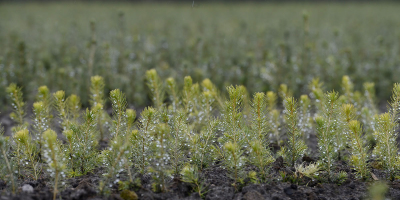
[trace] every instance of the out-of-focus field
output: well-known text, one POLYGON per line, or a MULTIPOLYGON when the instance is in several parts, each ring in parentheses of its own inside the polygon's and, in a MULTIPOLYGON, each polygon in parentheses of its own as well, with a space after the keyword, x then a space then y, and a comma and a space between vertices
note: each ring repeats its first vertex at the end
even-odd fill
POLYGON ((400 82, 400 4, 389 3, 381 4, 364 4, 360 3, 338 4, 298 4, 294 3, 280 4, 208 4, 198 3, 194 8, 188 0, 188 4, 164 4, 86 3, 10 4, 0 4, 0 108, 4 109, 6 104, 5 88, 13 82, 22 87, 28 101, 32 101, 39 86, 46 85, 53 91, 63 89, 68 94, 77 94, 87 104, 90 75, 101 75, 106 79, 106 91, 119 87, 125 93, 129 102, 137 106, 149 105, 148 93, 145 85, 144 76, 146 70, 155 68, 162 78, 175 77, 181 85, 184 76, 191 75, 195 83, 209 77, 225 93, 224 87, 230 84, 244 84, 249 92, 273 90, 277 91, 281 83, 285 83, 297 95, 309 92, 308 85, 311 80, 317 77, 325 83, 325 90, 341 90, 342 75, 349 75, 355 84, 355 89, 361 90, 364 82, 375 82, 378 101, 384 102, 389 97, 393 82, 400 82))

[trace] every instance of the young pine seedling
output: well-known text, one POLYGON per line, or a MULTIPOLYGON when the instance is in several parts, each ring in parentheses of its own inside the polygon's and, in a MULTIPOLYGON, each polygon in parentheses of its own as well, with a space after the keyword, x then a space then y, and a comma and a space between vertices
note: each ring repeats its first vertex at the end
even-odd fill
POLYGON ((209 92, 213 97, 217 103, 217 105, 221 108, 222 108, 224 103, 223 102, 221 98, 218 90, 214 84, 208 79, 204 79, 201 84, 202 88, 204 92, 209 92))
POLYGON ((220 147, 215 147, 217 153, 222 160, 224 165, 232 176, 234 180, 233 186, 237 189, 237 183, 242 181, 243 175, 243 169, 245 161, 243 154, 244 153, 243 148, 248 140, 244 127, 242 111, 243 105, 243 100, 245 93, 242 87, 238 86, 238 87, 229 86, 227 88, 229 95, 230 99, 225 102, 222 119, 222 126, 223 134, 218 140, 220 144, 220 147))
POLYGON ((287 145, 281 148, 280 154, 282 154, 287 163, 294 167, 297 160, 302 157, 307 149, 307 147, 303 139, 303 136, 299 127, 298 122, 298 104, 296 100, 292 97, 287 97, 284 102, 285 109, 284 112, 285 116, 285 120, 287 124, 287 134, 288 138, 287 145))
POLYGON ((171 160, 171 155, 169 150, 169 146, 167 142, 170 140, 169 135, 170 130, 168 125, 164 123, 159 123, 156 127, 155 131, 153 132, 154 136, 154 140, 151 147, 154 153, 153 157, 151 161, 151 166, 149 170, 152 174, 153 180, 152 187, 154 192, 166 192, 168 191, 167 187, 167 183, 171 174, 172 174, 174 170, 170 164, 171 160))
MULTIPOLYGON (((101 76, 93 76, 91 78, 90 97, 90 101, 89 101, 92 108, 98 105, 98 104, 103 105, 105 105, 104 90, 105 85, 104 80, 101 76)), ((108 124, 109 118, 108 114, 103 110, 100 110, 99 115, 97 118, 97 128, 99 132, 99 140, 103 140, 105 136, 106 130, 108 124)))
POLYGON ((338 127, 340 122, 338 120, 340 109, 339 111, 338 98, 338 93, 334 92, 328 92, 324 98, 323 109, 320 116, 315 117, 317 133, 318 141, 318 145, 320 156, 322 166, 323 166, 328 173, 328 178, 330 177, 333 163, 337 158, 338 153, 337 152, 336 136, 338 127))
POLYGON ((324 109, 324 105, 323 98, 324 100, 323 84, 324 83, 320 82, 319 78, 314 78, 309 85, 309 90, 311 91, 310 96, 314 101, 314 105, 316 109, 316 111, 315 116, 320 115, 321 115, 321 111, 322 113, 324 109))
POLYGON ((189 153, 191 157, 190 158, 192 166, 196 169, 201 171, 211 165, 214 160, 214 150, 212 146, 215 141, 215 131, 217 127, 218 123, 218 120, 209 120, 208 124, 205 129, 201 130, 198 134, 189 135, 189 141, 190 149, 189 153))
POLYGON ((190 183, 192 186, 194 191, 199 194, 199 197, 203 198, 206 192, 206 188, 202 182, 200 177, 198 168, 196 166, 186 165, 182 170, 180 173, 182 177, 182 181, 188 183, 190 183))
MULTIPOLYGON (((118 177, 120 172, 129 166, 129 157, 130 153, 129 149, 131 144, 129 139, 131 135, 127 133, 127 127, 132 126, 127 123, 128 121, 127 117, 126 110, 127 105, 125 95, 118 88, 110 92, 110 99, 112 103, 113 113, 113 120, 111 130, 110 130, 112 138, 110 141, 110 145, 108 149, 101 152, 100 158, 106 168, 107 173, 104 174, 104 179, 100 183, 100 193, 103 195, 106 191, 106 185, 111 187, 112 183, 109 182, 115 177, 118 177)), ((118 183, 119 179, 117 178, 113 183, 118 183)))
POLYGON ((377 141, 377 143, 373 153, 381 163, 389 175, 391 180, 393 180, 396 174, 397 170, 399 170, 400 159, 398 155, 398 148, 396 140, 397 138, 397 134, 396 130, 398 126, 399 117, 400 101, 400 84, 396 83, 393 88, 391 100, 390 104, 388 108, 388 112, 380 115, 376 117, 376 130, 374 134, 377 141))
POLYGON ((41 86, 40 88, 39 86, 37 97, 36 96, 37 101, 33 104, 33 111, 34 117, 33 121, 34 121, 33 125, 34 141, 35 139, 38 146, 38 150, 37 148, 39 160, 41 160, 43 141, 43 139, 42 134, 47 130, 51 128, 52 119, 53 117, 51 113, 53 111, 51 110, 52 104, 52 99, 49 90, 46 86, 41 86))
POLYGON ((151 69, 151 70, 146 71, 146 76, 147 84, 148 88, 149 86, 151 99, 155 108, 161 108, 161 107, 163 104, 164 99, 164 95, 163 86, 159 76, 158 75, 155 69, 151 69))
POLYGON ((57 110, 60 122, 61 126, 62 124, 62 129, 65 130, 69 128, 71 122, 70 121, 69 111, 67 107, 68 104, 67 103, 65 97, 65 92, 61 90, 54 93, 53 94, 55 106, 56 110, 57 110))
POLYGON ((66 157, 68 158, 68 170, 71 176, 79 176, 84 175, 93 170, 97 165, 98 144, 97 140, 98 140, 96 131, 97 125, 97 119, 99 115, 102 110, 102 104, 98 104, 91 110, 87 109, 83 116, 84 123, 80 125, 72 125, 71 129, 64 131, 67 141, 66 157))
POLYGON ((179 105, 180 105, 180 101, 178 95, 177 86, 176 82, 174 78, 170 77, 171 78, 167 78, 166 83, 167 86, 166 87, 167 90, 166 91, 168 95, 168 97, 171 102, 172 112, 176 112, 179 105))
POLYGON ((369 172, 368 165, 367 167, 368 153, 368 149, 366 145, 364 143, 364 139, 362 136, 363 132, 362 127, 360 122, 356 120, 352 120, 348 123, 348 127, 350 131, 349 134, 350 141, 349 145, 351 150, 350 151, 351 155, 350 159, 351 163, 354 167, 354 168, 361 179, 365 179, 368 178, 369 172))
POLYGON ((301 95, 299 103, 299 128, 300 130, 303 135, 303 139, 307 141, 310 136, 310 132, 312 128, 312 119, 310 110, 311 106, 311 102, 307 95, 301 95))
POLYGON ((269 126, 270 126, 270 138, 277 142, 278 145, 281 137, 280 134, 280 113, 277 109, 277 97, 276 93, 270 91, 266 93, 266 100, 269 126))
POLYGON ((29 134, 29 132, 26 128, 14 133, 14 140, 16 144, 16 147, 15 152, 18 165, 18 171, 21 172, 21 168, 25 169, 28 173, 30 175, 32 175, 33 179, 37 181, 39 174, 41 170, 39 166, 38 159, 38 153, 36 149, 36 146, 29 134))
POLYGON ((187 157, 186 152, 187 147, 188 139, 187 139, 191 132, 188 126, 187 119, 187 115, 182 111, 177 111, 172 117, 169 121, 168 124, 170 128, 170 136, 169 143, 170 149, 171 163, 173 170, 173 175, 179 176, 187 157))
POLYGON ((25 103, 23 100, 23 96, 20 86, 19 88, 16 84, 12 83, 6 89, 7 92, 11 101, 11 106, 12 104, 13 111, 10 115, 11 119, 12 119, 16 122, 18 126, 14 127, 13 126, 14 131, 17 131, 28 127, 28 125, 24 120, 25 114, 26 116, 25 109, 25 103))
POLYGON ((368 148, 364 141, 362 126, 360 122, 354 119, 356 115, 356 110, 352 104, 343 104, 341 107, 341 111, 345 134, 347 134, 349 139, 348 143, 350 148, 350 162, 354 168, 357 172, 359 178, 364 179, 368 178, 369 171, 367 167, 368 152, 368 148))
POLYGON ((154 154, 151 145, 155 138, 154 136, 154 132, 159 121, 158 113, 155 108, 150 107, 146 107, 142 112, 139 121, 139 131, 131 135, 130 139, 130 143, 132 148, 132 152, 131 159, 133 162, 134 168, 138 170, 139 174, 143 175, 147 173, 150 165, 150 161, 154 154))
POLYGON ((65 177, 64 171, 66 167, 65 164, 65 159, 63 155, 63 151, 61 145, 57 139, 57 135, 53 130, 49 129, 43 133, 44 145, 43 150, 44 154, 43 154, 46 161, 48 165, 48 170, 50 174, 54 179, 54 181, 53 200, 55 200, 58 190, 59 183, 61 179, 65 177))
MULTIPOLYGON (((33 129, 34 127, 36 137, 35 140, 40 141, 42 141, 42 133, 51 127, 51 123, 53 117, 51 113, 52 101, 49 90, 46 86, 41 86, 40 88, 39 86, 37 97, 36 96, 37 101, 33 104, 33 112, 35 117, 34 120, 33 129)), ((39 150, 41 149, 40 147, 39 150)))
POLYGON ((250 128, 250 143, 249 141, 250 150, 248 160, 249 158, 249 162, 258 168, 260 172, 260 176, 263 182, 267 179, 267 173, 268 167, 274 160, 272 154, 268 148, 268 142, 267 135, 269 130, 269 126, 267 117, 266 112, 266 104, 267 106, 266 95, 263 93, 256 93, 253 98, 251 105, 252 109, 251 108, 252 118, 250 128))
POLYGON ((10 152, 10 144, 9 137, 4 136, 4 130, 2 126, 2 124, 0 124, 0 167, 1 173, 0 173, 2 181, 3 180, 11 183, 11 190, 14 195, 16 191, 16 183, 14 175, 15 164, 10 158, 11 153, 10 152))

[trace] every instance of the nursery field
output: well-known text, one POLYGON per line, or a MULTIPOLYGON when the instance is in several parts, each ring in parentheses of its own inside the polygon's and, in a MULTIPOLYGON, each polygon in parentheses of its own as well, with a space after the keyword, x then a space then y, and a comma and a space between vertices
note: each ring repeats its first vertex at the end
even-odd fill
POLYGON ((400 117, 400 3, 326 3, 304 4, 297 3, 267 4, 214 4, 188 1, 180 4, 155 3, 151 4, 105 3, 0 3, 0 199, 211 199, 372 199, 400 199, 400 162, 398 133, 400 117))

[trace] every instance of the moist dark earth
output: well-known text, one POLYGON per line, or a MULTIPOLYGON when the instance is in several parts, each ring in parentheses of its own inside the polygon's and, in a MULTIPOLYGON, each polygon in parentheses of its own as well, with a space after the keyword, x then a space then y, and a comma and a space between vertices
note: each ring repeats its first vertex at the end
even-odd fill
MULTIPOLYGON (((294 173, 295 169, 287 167, 282 158, 278 157, 275 162, 271 165, 269 182, 260 184, 255 184, 247 179, 236 189, 232 186, 233 180, 227 176, 227 171, 222 168, 219 163, 203 171, 201 175, 203 182, 207 187, 205 195, 201 198, 197 193, 193 192, 193 188, 189 184, 182 182, 179 178, 171 179, 169 185, 168 192, 162 193, 156 193, 151 190, 151 176, 139 177, 141 185, 131 185, 123 191, 118 190, 118 186, 114 185, 111 189, 111 194, 104 196, 99 195, 98 190, 99 181, 101 180, 103 172, 101 168, 94 170, 92 174, 64 180, 65 184, 56 199, 73 200, 84 200, 88 199, 97 200, 106 199, 115 200, 130 199, 157 200, 170 200, 177 199, 194 200, 198 199, 215 200, 225 200, 229 199, 240 200, 256 200, 260 199, 273 200, 302 199, 312 200, 347 199, 351 200, 368 199, 368 187, 376 180, 385 180, 385 173, 380 170, 370 168, 375 177, 365 181, 361 181, 355 178, 355 173, 345 161, 337 161, 335 164, 335 172, 344 171, 348 174, 347 179, 341 183, 326 183, 326 181, 316 180, 305 177, 300 178, 295 181, 283 180, 279 172, 284 172, 289 175, 294 173)), ((52 184, 53 180, 45 172, 40 179, 36 181, 24 179, 18 179, 18 190, 16 195, 10 194, 10 186, 6 184, 3 180, 0 180, 0 200, 42 200, 53 199, 52 184)), ((311 150, 310 156, 305 156, 301 159, 306 165, 317 160, 316 149, 317 138, 312 133, 307 145, 311 150)), ((389 199, 400 199, 400 181, 396 180, 392 182, 387 182, 389 190, 386 196, 389 199)), ((11 120, 6 114, 1 114, 0 121, 6 129, 6 135, 10 134, 10 129, 13 124, 11 120)), ((246 171, 256 170, 253 166, 247 166, 246 171)), ((271 144, 271 148, 275 151, 278 149, 277 145, 271 144)), ((120 174, 120 179, 124 180, 125 174, 120 174)), ((105 147, 108 142, 102 142, 101 146, 105 147)))

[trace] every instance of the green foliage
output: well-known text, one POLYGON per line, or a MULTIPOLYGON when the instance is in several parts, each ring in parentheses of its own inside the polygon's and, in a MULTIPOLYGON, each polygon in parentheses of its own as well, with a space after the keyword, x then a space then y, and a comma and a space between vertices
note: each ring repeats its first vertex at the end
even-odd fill
POLYGON ((268 91, 266 94, 267 114, 268 119, 270 128, 270 135, 269 137, 278 143, 281 138, 280 131, 280 124, 281 126, 280 119, 280 113, 277 109, 277 97, 276 93, 272 92, 273 91, 268 91))
POLYGON ((375 130, 374 116, 378 114, 378 111, 375 104, 376 104, 375 88, 375 84, 371 82, 366 82, 363 84, 364 90, 364 94, 365 100, 364 105, 361 111, 361 122, 363 123, 365 131, 368 137, 372 136, 375 130))
POLYGON ((354 104, 354 86, 352 82, 349 77, 350 76, 343 76, 342 79, 342 85, 341 83, 343 93, 344 93, 346 103, 350 103, 354 104))
POLYGON ((193 190, 198 193, 201 198, 205 197, 206 189, 204 185, 201 181, 199 173, 198 168, 194 166, 186 165, 187 166, 183 167, 182 171, 180 172, 182 176, 182 181, 185 182, 192 184, 193 190))
POLYGON ((33 127, 35 131, 34 130, 35 139, 39 145, 39 147, 38 151, 41 152, 43 139, 42 136, 43 132, 44 132, 49 129, 50 129, 51 123, 50 123, 51 118, 49 105, 46 105, 46 103, 42 101, 38 101, 40 102, 35 102, 33 105, 33 112, 35 116, 34 121, 33 127))
POLYGON ((151 144, 155 138, 154 136, 154 132, 158 123, 159 123, 157 110, 151 107, 147 107, 142 111, 141 116, 139 120, 139 132, 133 132, 130 138, 130 142, 132 146, 132 158, 134 167, 138 170, 140 174, 144 174, 148 172, 148 168, 150 164, 150 160, 152 159, 154 153, 152 147, 151 149, 151 144))
POLYGON ((329 175, 332 169, 333 163, 337 158, 338 152, 338 145, 337 141, 338 136, 337 135, 342 133, 337 132, 339 125, 338 117, 339 113, 338 97, 339 97, 338 93, 334 92, 329 92, 325 94, 324 99, 323 109, 321 115, 315 118, 318 141, 318 146, 320 155, 321 163, 329 175))
MULTIPOLYGON (((91 92, 90 99, 90 104, 92 108, 98 105, 98 104, 103 105, 105 105, 104 90, 105 85, 103 77, 99 76, 93 76, 92 78, 91 76, 91 81, 90 94, 91 92)), ((109 119, 109 117, 105 111, 101 110, 97 119, 97 128, 99 131, 100 140, 103 140, 105 136, 106 129, 108 128, 107 126, 109 119)))
POLYGON ((249 162, 255 166, 259 169, 260 177, 263 182, 267 180, 268 176, 269 165, 276 160, 272 157, 272 152, 269 150, 267 145, 265 145, 266 143, 256 139, 257 140, 253 140, 250 144, 250 152, 248 156, 249 162))
POLYGON ((61 180, 61 179, 65 177, 65 175, 64 171, 66 167, 65 164, 65 158, 63 155, 62 148, 60 143, 57 139, 57 135, 53 130, 49 129, 43 133, 44 145, 43 150, 43 154, 46 161, 48 165, 48 170, 47 170, 54 179, 54 185, 53 200, 55 200, 58 192, 58 185, 61 180))
POLYGON ((112 104, 113 112, 114 119, 113 119, 111 128, 110 132, 112 137, 117 137, 120 135, 125 136, 126 132, 126 117, 125 113, 127 106, 127 104, 125 96, 119 89, 115 89, 110 92, 110 99, 112 104))
POLYGON ((168 125, 164 123, 159 123, 156 127, 153 133, 154 140, 151 147, 154 154, 151 160, 151 166, 149 170, 152 174, 152 177, 154 181, 152 184, 153 191, 157 192, 161 191, 162 192, 167 192, 167 183, 170 176, 175 171, 170 164, 171 159, 171 155, 169 151, 168 145, 166 142, 170 139, 168 134, 170 130, 168 125))
POLYGON ((41 170, 40 166, 38 162, 38 156, 35 143, 32 140, 27 129, 22 129, 15 133, 14 134, 14 140, 16 144, 16 149, 13 151, 15 152, 17 161, 15 162, 18 163, 18 171, 21 176, 21 171, 24 170, 26 175, 28 176, 32 176, 34 180, 37 180, 40 172, 41 170))
POLYGON ((224 153, 223 157, 224 161, 224 165, 226 168, 231 174, 234 181, 233 185, 237 191, 238 182, 239 183, 243 182, 243 178, 245 175, 243 169, 245 162, 245 158, 243 154, 244 153, 240 146, 239 146, 237 142, 233 143, 229 141, 224 144, 223 149, 224 153))
POLYGON ((90 95, 87 91, 91 75, 101 75, 106 82, 105 91, 109 91, 117 87, 126 92, 128 101, 134 103, 141 107, 148 105, 143 74, 152 67, 157 70, 161 78, 173 77, 176 81, 185 76, 191 76, 195 82, 208 77, 220 91, 228 84, 241 84, 247 87, 250 94, 260 91, 278 91, 280 83, 285 83, 297 98, 306 91, 308 82, 315 76, 326 82, 326 89, 341 90, 341 77, 347 75, 353 79, 354 89, 361 88, 364 81, 375 81, 379 103, 390 94, 390 86, 399 74, 397 52, 398 34, 394 25, 399 20, 392 17, 398 11, 398 5, 386 4, 358 6, 319 4, 308 4, 299 9, 298 5, 287 4, 281 5, 216 5, 202 4, 202 10, 207 11, 208 15, 203 15, 199 12, 189 13, 185 6, 151 4, 134 7, 124 4, 107 5, 99 3, 95 5, 87 4, 78 5, 61 3, 61 10, 59 5, 50 5, 46 8, 30 5, 22 8, 11 4, 2 6, 0 13, 11 20, 2 23, 0 62, 1 77, 0 90, 1 103, 5 100, 4 92, 6 87, 13 82, 23 87, 27 102, 32 102, 34 95, 33 89, 43 85, 48 85, 51 92, 63 87, 66 93, 81 96, 83 106, 89 105, 90 95), (265 15, 265 9, 269 10, 271 23, 259 23, 260 16, 265 15), (143 17, 150 20, 157 19, 160 24, 145 23, 143 17), (305 9, 309 15, 302 20, 301 9, 305 9), (230 15, 232 9, 240 11, 241 15, 230 15), (379 27, 389 31, 375 31, 375 27, 379 27), (89 19, 101 19, 97 24, 89 19), (148 12, 156 9, 157 13, 152 15, 148 12), (253 37, 268 34, 267 38, 253 37), (124 17, 120 17, 116 10, 120 10, 124 17), (29 17, 29 26, 24 25, 29 17), (359 24, 358 28, 354 29, 354 23, 359 24), (171 12, 180 13, 171 16, 171 12), (125 19, 130 19, 130 23, 126 23, 125 19), (280 20, 288 23, 279 24, 280 20), (43 32, 44 27, 50 31, 43 32), (283 16, 282 12, 290 13, 283 16), (361 17, 354 18, 354 14, 361 17), (216 9, 220 12, 211 12, 216 9), (216 31, 221 34, 212 34, 216 31))
POLYGON ((227 88, 229 95, 229 100, 226 101, 222 112, 222 119, 223 135, 219 139, 220 144, 224 144, 229 141, 233 143, 237 143, 241 146, 244 142, 246 135, 244 132, 243 121, 243 116, 242 112, 243 106, 243 101, 245 93, 242 87, 238 86, 237 87, 229 86, 227 88))
POLYGON ((376 130, 374 134, 377 141, 377 143, 373 153, 380 161, 389 174, 391 179, 393 179, 398 169, 399 159, 397 154, 398 150, 397 141, 396 143, 397 134, 396 130, 398 126, 400 103, 400 84, 396 83, 393 88, 393 93, 391 99, 390 105, 388 108, 388 112, 380 115, 376 117, 376 130))
POLYGON ((311 91, 310 95, 315 102, 314 105, 316 108, 316 115, 321 114, 322 111, 323 113, 324 108, 324 104, 323 99, 324 101, 323 83, 321 82, 320 82, 319 78, 313 78, 309 85, 309 90, 311 91))
POLYGON ((2 124, 0 124, 0 152, 1 150, 0 157, 0 168, 1 172, 0 173, 1 179, 5 181, 10 183, 12 189, 11 190, 13 194, 15 194, 17 185, 16 186, 16 182, 14 174, 14 169, 16 168, 15 163, 11 161, 10 144, 9 137, 4 136, 4 130, 2 126, 2 124))
POLYGON ((250 127, 251 131, 250 139, 262 141, 266 141, 266 137, 269 130, 269 126, 267 117, 266 112, 267 107, 266 106, 266 95, 263 93, 255 93, 253 97, 253 99, 251 103, 251 116, 252 118, 250 127))
POLYGON ((338 185, 341 185, 342 184, 347 180, 348 176, 346 172, 344 171, 340 171, 340 172, 333 174, 331 180, 338 185))
POLYGON ((150 94, 152 102, 155 107, 155 108, 159 108, 163 105, 164 97, 163 86, 159 76, 158 75, 156 70, 155 69, 151 69, 151 70, 146 71, 146 75, 147 85, 148 86, 150 90, 150 94))
POLYGON ((304 140, 309 139, 313 124, 310 110, 311 108, 311 101, 307 95, 302 95, 300 96, 299 107, 299 123, 298 125, 301 132, 304 140))
POLYGON ((170 137, 168 146, 170 151, 169 155, 171 156, 171 166, 173 169, 173 175, 179 175, 182 170, 184 164, 186 160, 187 155, 185 154, 186 150, 185 146, 187 145, 187 139, 189 134, 190 136, 190 130, 187 123, 187 118, 185 112, 182 112, 178 111, 178 112, 174 114, 168 123, 168 124, 170 128, 170 137))
POLYGON ((77 95, 73 94, 69 96, 66 101, 67 105, 67 107, 70 117, 70 122, 73 123, 78 123, 81 108, 80 99, 77 95))
MULTIPOLYGON (((104 98, 98 98, 105 87, 102 77, 92 77, 90 109, 81 110, 80 97, 71 94, 67 99, 64 91, 58 91, 51 96, 46 86, 39 88, 37 100, 33 105, 33 134, 31 138, 27 127, 20 126, 13 131, 13 142, 11 147, 6 137, 0 136, 1 154, 0 167, 7 171, 13 170, 11 174, 1 174, 1 179, 13 181, 14 167, 19 173, 21 178, 30 177, 38 180, 40 172, 50 173, 55 179, 54 198, 57 194, 60 180, 67 175, 74 177, 88 174, 98 167, 104 169, 104 176, 99 185, 101 195, 108 194, 117 183, 122 191, 134 187, 148 187, 146 182, 141 183, 137 175, 144 177, 151 174, 153 190, 157 192, 167 192, 172 178, 189 183, 201 197, 206 192, 202 173, 214 164, 221 165, 233 180, 232 184, 238 192, 247 180, 252 183, 266 183, 271 176, 269 172, 271 163, 275 161, 274 156, 270 149, 271 138, 276 139, 281 148, 278 154, 283 156, 285 163, 296 169, 294 173, 281 172, 282 180, 299 184, 303 177, 330 182, 340 185, 348 178, 348 174, 342 171, 335 170, 335 163, 340 157, 340 152, 348 151, 350 163, 358 177, 365 181, 369 176, 369 147, 366 142, 362 123, 357 118, 365 119, 362 112, 374 113, 376 109, 373 100, 371 84, 366 85, 365 91, 368 95, 363 96, 349 85, 344 87, 345 95, 334 92, 323 94, 319 80, 313 79, 311 98, 306 95, 301 96, 299 102, 292 96, 286 85, 281 85, 280 96, 285 98, 283 102, 284 109, 282 113, 278 110, 277 96, 274 92, 256 93, 250 99, 244 86, 227 86, 229 97, 218 107, 222 98, 213 84, 207 79, 199 85, 189 76, 185 77, 182 91, 178 93, 178 86, 174 79, 168 79, 166 83, 169 101, 153 102, 160 107, 146 107, 140 114, 138 123, 136 111, 129 109, 125 94, 118 89, 110 91, 110 100, 113 110, 110 126, 109 146, 100 153, 98 143, 102 138, 101 129, 107 127, 109 117, 103 108, 104 98), (320 158, 317 163, 301 164, 297 163, 307 150, 305 141, 312 128, 316 128, 320 158), (54 103, 61 126, 61 132, 66 138, 64 147, 57 139, 57 134, 50 129, 52 122, 51 107, 54 103), (315 105, 315 124, 311 119, 312 105, 315 105), (285 131, 280 130, 281 122, 285 124, 285 131), (362 106, 357 107, 347 102, 352 102, 362 106), (253 167, 253 171, 247 172, 248 167, 253 167), (42 160, 49 166, 43 167, 42 160), (99 127, 99 122, 106 126, 99 127)), ((373 151, 373 155, 393 179, 397 174, 400 160, 397 154, 396 131, 400 106, 400 84, 395 84, 389 112, 376 117, 376 121, 370 124, 371 130, 375 130, 377 145, 373 151)), ((155 86, 152 95, 162 97, 162 87, 161 81, 156 71, 148 71, 147 78, 150 86, 155 86)), ((349 84, 345 76, 344 85, 349 84)), ((22 97, 22 92, 17 96, 22 97)))
POLYGON ((221 125, 223 129, 223 135, 217 139, 220 145, 215 148, 219 156, 223 161, 224 165, 230 173, 234 180, 233 184, 237 190, 237 183, 243 179, 243 168, 245 163, 242 148, 248 140, 247 134, 245 132, 242 113, 243 103, 245 92, 243 87, 237 86, 238 87, 229 86, 227 88, 229 95, 229 100, 226 101, 224 106, 222 120, 221 125))
POLYGON ((62 126, 63 130, 65 130, 68 128, 69 128, 71 122, 70 121, 70 114, 67 106, 69 105, 65 102, 67 102, 65 98, 65 92, 61 90, 57 91, 58 92, 53 93, 53 95, 55 102, 55 107, 58 113, 59 119, 60 119, 60 123, 62 126))
POLYGON ((193 134, 189 135, 189 141, 190 149, 189 154, 190 152, 191 157, 190 157, 192 165, 197 169, 201 171, 205 168, 209 167, 212 163, 214 161, 214 157, 213 155, 215 154, 213 146, 212 146, 215 141, 216 138, 215 131, 218 125, 218 120, 212 119, 214 120, 209 120, 208 125, 202 130, 197 134, 193 134))
POLYGON ((25 109, 25 104, 23 100, 23 96, 20 86, 19 88, 16 84, 12 83, 6 89, 6 90, 11 101, 11 105, 13 109, 13 111, 10 115, 10 116, 13 120, 17 122, 18 126, 16 129, 16 131, 19 129, 23 129, 27 127, 28 125, 24 120, 25 114, 26 116, 25 109))
POLYGON ((285 108, 284 112, 285 116, 285 120, 287 124, 287 134, 288 138, 286 146, 281 149, 281 154, 284 158, 287 163, 294 167, 297 160, 302 157, 307 149, 307 147, 303 139, 303 135, 299 127, 298 116, 298 104, 296 100, 292 97, 286 97, 284 103, 285 108))
MULTIPOLYGON (((112 137, 110 141, 110 145, 107 149, 102 151, 100 155, 100 159, 106 168, 106 173, 104 174, 104 178, 100 183, 100 193, 104 194, 108 192, 108 187, 112 187, 112 183, 117 184, 119 181, 119 179, 113 180, 114 178, 119 176, 119 173, 126 169, 130 172, 130 165, 131 165, 129 157, 130 151, 130 139, 131 135, 126 128, 131 126, 133 115, 131 110, 129 115, 126 114, 126 109, 127 105, 124 92, 123 94, 118 88, 110 92, 110 99, 112 103, 113 111, 113 122, 110 131, 112 137)), ((89 119, 92 119, 95 123, 95 117, 89 119)), ((100 107, 97 112, 102 109, 100 107)), ((131 173, 130 175, 130 179, 132 179, 131 173)), ((99 106, 100 104, 96 105, 99 106)))
POLYGON ((386 198, 386 193, 387 193, 389 189, 387 184, 381 181, 377 181, 379 182, 375 182, 370 185, 368 190, 369 196, 369 198, 367 199, 374 200, 385 200, 386 198))
MULTIPOLYGON (((267 96, 263 93, 255 93, 252 100, 251 105, 251 120, 249 138, 248 137, 249 145, 249 162, 255 166, 259 169, 260 173, 261 180, 265 181, 267 178, 267 173, 268 167, 274 160, 272 153, 268 148, 269 142, 267 135, 270 128, 268 127, 270 126, 267 114, 267 96)), ((269 109, 273 109, 272 105, 269 109)))
POLYGON ((166 91, 168 95, 169 99, 171 102, 171 104, 173 112, 176 112, 178 105, 179 107, 180 101, 178 96, 177 85, 175 79, 171 77, 169 77, 166 81, 167 89, 166 91))
POLYGON ((369 170, 367 165, 368 155, 368 149, 366 145, 364 143, 364 139, 362 136, 363 132, 362 127, 359 121, 355 120, 353 120, 348 123, 348 126, 350 130, 349 135, 350 141, 349 145, 351 149, 351 154, 350 161, 354 168, 357 172, 360 177, 360 178, 365 179, 369 177, 369 170))
POLYGON ((90 100, 90 104, 92 107, 97 105, 98 104, 102 104, 103 106, 105 102, 104 97, 104 89, 105 85, 103 77, 99 76, 95 76, 91 77, 91 84, 90 91, 91 95, 90 100))
POLYGON ((91 110, 87 109, 83 116, 84 123, 78 126, 71 126, 71 129, 64 131, 67 141, 66 157, 68 161, 68 173, 72 176, 79 176, 84 175, 93 170, 97 166, 98 144, 98 140, 96 132, 96 124, 99 113, 102 109, 102 104, 98 104, 91 110))

